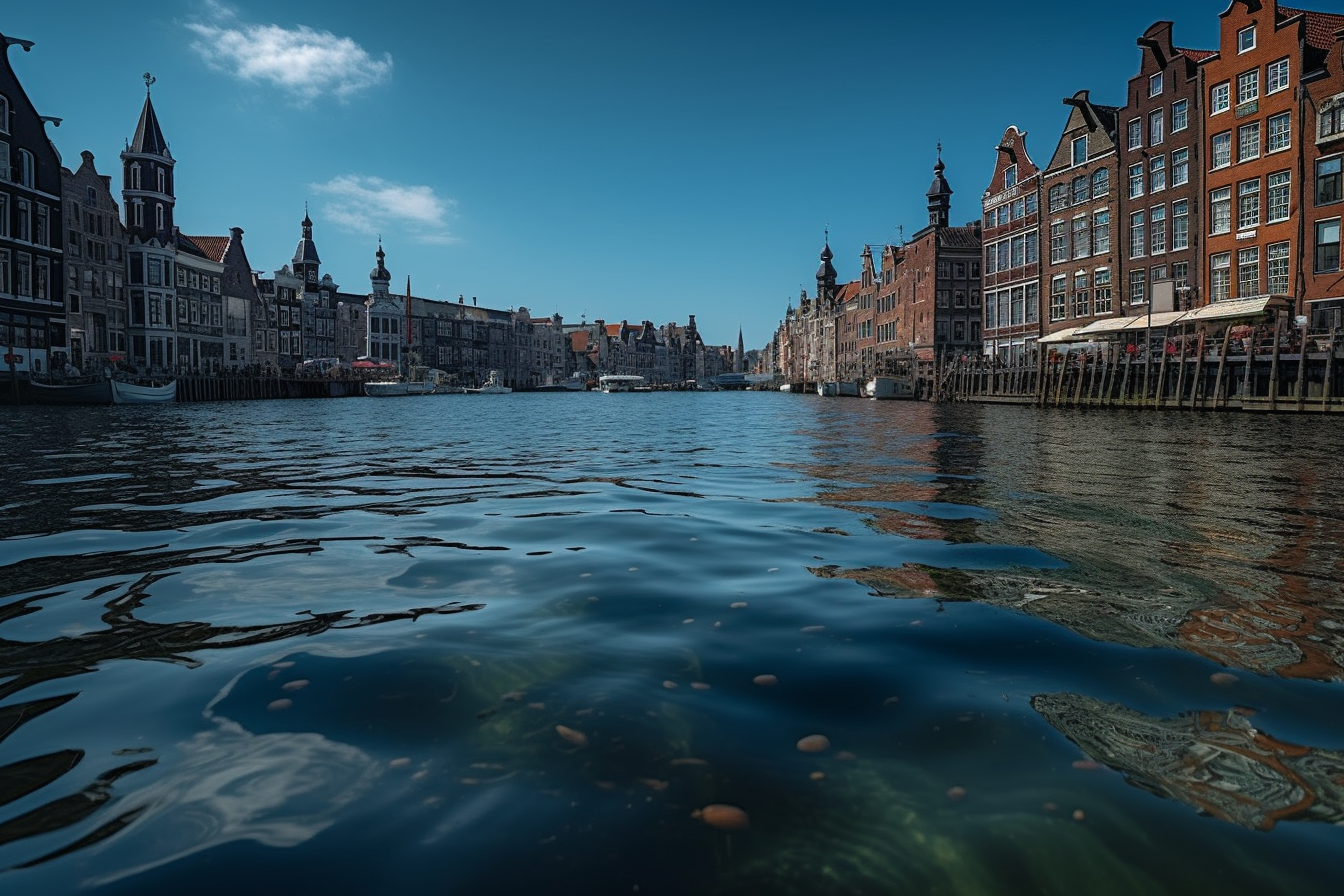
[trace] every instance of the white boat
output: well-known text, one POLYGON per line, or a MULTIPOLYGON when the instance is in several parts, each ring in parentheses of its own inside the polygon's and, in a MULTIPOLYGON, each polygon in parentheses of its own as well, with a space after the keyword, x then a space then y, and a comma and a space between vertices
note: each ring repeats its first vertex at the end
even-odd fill
POLYGON ((645 378, 638 375, 628 375, 609 374, 598 377, 598 387, 603 393, 626 392, 641 391, 645 384, 645 378))
POLYGON ((792 387, 790 383, 786 383, 779 386, 779 391, 783 393, 788 393, 792 391, 792 387))
POLYGON ((904 377, 884 376, 874 376, 866 385, 865 391, 868 398, 878 400, 912 399, 914 395, 913 387, 909 379, 904 377))
POLYGON ((165 383, 156 381, 144 382, 135 382, 110 379, 113 404, 154 404, 176 401, 177 384, 175 379, 165 383))
POLYGON ((387 380, 368 381, 363 384, 364 395, 372 397, 381 397, 404 396, 409 394, 409 384, 399 379, 387 380))
POLYGON ((506 394, 512 392, 512 388, 503 384, 501 373, 497 370, 491 370, 486 381, 481 387, 474 389, 468 389, 467 392, 478 394, 506 394))
POLYGON ((587 387, 587 377, 577 372, 566 378, 536 387, 536 391, 552 392, 569 391, 585 391, 587 387))

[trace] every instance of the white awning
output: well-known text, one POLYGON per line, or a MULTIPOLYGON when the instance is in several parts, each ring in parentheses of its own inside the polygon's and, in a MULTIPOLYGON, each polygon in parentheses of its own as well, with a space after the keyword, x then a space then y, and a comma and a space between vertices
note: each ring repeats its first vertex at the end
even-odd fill
POLYGON ((1128 318, 1124 329, 1128 331, 1146 329, 1150 327, 1154 329, 1164 328, 1178 322, 1183 322, 1189 312, 1179 311, 1160 312, 1149 315, 1145 315, 1128 318))
POLYGON ((1125 317, 1113 317, 1094 321, 1078 329, 1076 335, 1084 337, 1116 332, 1125 328, 1134 319, 1125 317))
POLYGON ((1289 298, 1282 296, 1265 295, 1251 298, 1213 303, 1186 313, 1182 323, 1196 323, 1209 320, 1256 316, 1262 313, 1271 305, 1280 306, 1287 304, 1289 298))
MULTIPOLYGON (((1037 342, 1047 344, 1074 341, 1074 337, 1082 327, 1068 327, 1041 337, 1037 342)), ((1087 341, 1084 339, 1077 341, 1087 341)))

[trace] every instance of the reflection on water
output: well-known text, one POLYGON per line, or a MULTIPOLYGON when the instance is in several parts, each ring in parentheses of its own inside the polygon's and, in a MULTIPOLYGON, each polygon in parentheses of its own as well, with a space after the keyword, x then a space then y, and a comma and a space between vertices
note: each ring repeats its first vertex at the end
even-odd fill
POLYGON ((1344 819, 1341 543, 1337 422, 1182 415, 1096 414, 737 393, 628 396, 516 394, 503 403, 448 396, 401 402, 289 402, 156 408, 13 409, 13 424, 38 449, 0 459, 7 490, 0 525, 0 869, 6 891, 226 892, 302 869, 289 890, 440 892, 445 873, 465 892, 947 893, 1325 892, 1344 819))

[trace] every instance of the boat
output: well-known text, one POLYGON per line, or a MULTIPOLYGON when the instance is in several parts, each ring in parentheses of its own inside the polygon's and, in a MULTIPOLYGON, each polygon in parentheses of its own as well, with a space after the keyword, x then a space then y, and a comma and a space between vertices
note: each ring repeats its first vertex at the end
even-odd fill
POLYGON ((564 379, 536 387, 534 391, 551 392, 574 391, 585 391, 587 387, 587 379, 583 374, 575 373, 564 379))
POLYGON ((30 380, 34 400, 39 404, 54 405, 154 404, 176 401, 176 380, 130 379, 91 376, 52 382, 35 379, 30 380))
POLYGON ((134 381, 115 379, 109 380, 113 404, 154 404, 176 401, 177 385, 176 380, 163 381, 134 381))
POLYGON ((887 400, 914 399, 914 391, 913 386, 909 379, 904 377, 886 376, 879 375, 874 377, 866 384, 865 391, 868 398, 875 400, 887 400))
POLYGON ((408 383, 398 378, 394 379, 368 381, 363 384, 364 395, 372 397, 383 397, 404 396, 409 394, 408 383))
POLYGON ((839 383, 835 381, 817 382, 816 390, 818 395, 824 397, 834 397, 839 395, 839 383))
POLYGON ((599 377, 598 382, 599 389, 604 393, 625 392, 644 391, 645 378, 638 375, 607 374, 599 377))
POLYGON ((497 370, 491 370, 486 381, 481 387, 473 389, 468 389, 467 392, 477 394, 506 394, 512 392, 512 388, 503 384, 501 373, 497 370))

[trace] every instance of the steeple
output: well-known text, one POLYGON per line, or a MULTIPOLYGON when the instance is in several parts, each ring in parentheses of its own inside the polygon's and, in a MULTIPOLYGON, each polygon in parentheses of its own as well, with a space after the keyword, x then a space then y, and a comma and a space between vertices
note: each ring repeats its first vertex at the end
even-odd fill
POLYGON ((829 228, 825 232, 824 247, 820 255, 821 264, 817 272, 816 279, 817 283, 816 296, 817 305, 820 307, 834 300, 837 277, 837 273, 832 264, 833 253, 829 246, 829 228))
POLYGON ((315 272, 317 265, 320 265, 320 259, 314 244, 312 231, 313 223, 308 214, 308 210, 305 203, 305 217, 301 223, 302 235, 292 261, 297 274, 301 266, 312 265, 315 272))
POLYGON ((384 265, 385 256, 380 237, 376 254, 377 262, 375 267, 370 273, 370 280, 375 296, 388 297, 391 275, 384 265))
POLYGON ((943 175, 945 167, 941 159, 941 143, 937 144, 938 155, 934 170, 934 180, 926 195, 928 199, 929 225, 937 227, 947 227, 949 223, 951 189, 943 175))
POLYGON ((174 169, 175 165, 152 103, 150 88, 157 80, 147 71, 143 76, 146 88, 146 95, 134 136, 121 154, 123 165, 123 200, 128 236, 143 243, 155 238, 164 245, 174 240, 175 228, 173 214, 175 204, 174 169))

